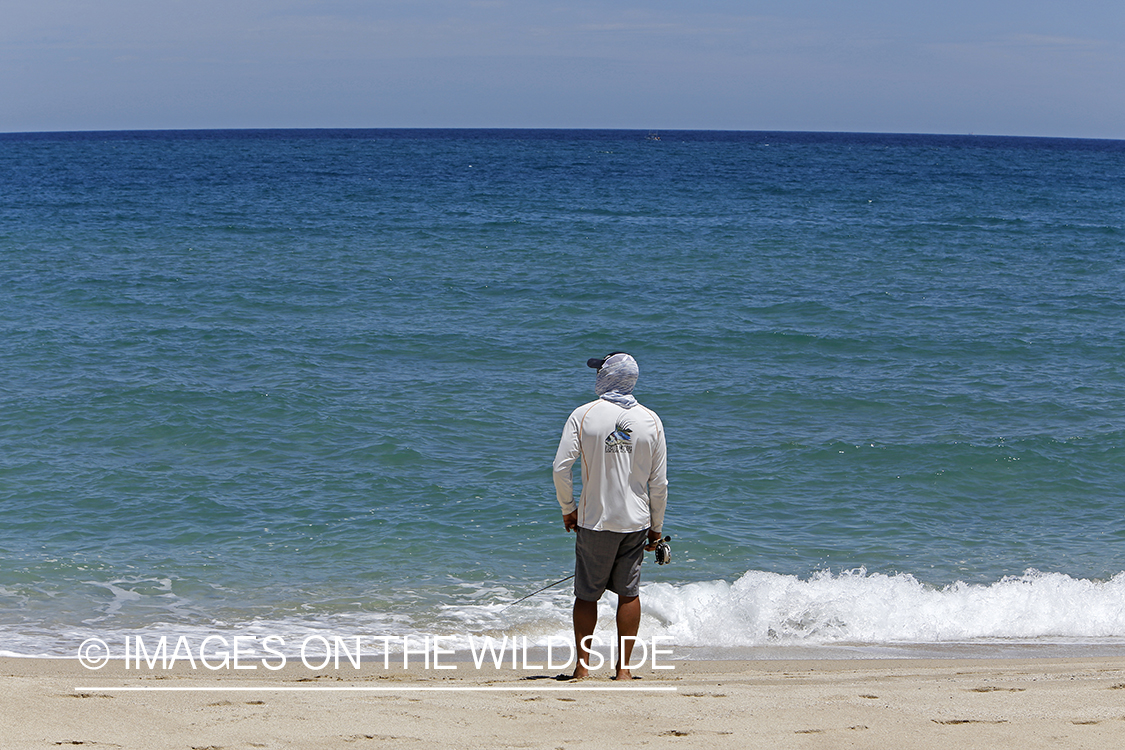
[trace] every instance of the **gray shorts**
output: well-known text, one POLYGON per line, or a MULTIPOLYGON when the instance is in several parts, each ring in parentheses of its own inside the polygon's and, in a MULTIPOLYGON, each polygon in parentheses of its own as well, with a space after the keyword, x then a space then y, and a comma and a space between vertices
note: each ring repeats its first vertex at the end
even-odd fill
POLYGON ((647 530, 625 533, 592 530, 578 527, 576 531, 575 597, 587 601, 598 601, 607 588, 622 597, 634 597, 639 595, 640 571, 645 546, 647 542, 647 530))

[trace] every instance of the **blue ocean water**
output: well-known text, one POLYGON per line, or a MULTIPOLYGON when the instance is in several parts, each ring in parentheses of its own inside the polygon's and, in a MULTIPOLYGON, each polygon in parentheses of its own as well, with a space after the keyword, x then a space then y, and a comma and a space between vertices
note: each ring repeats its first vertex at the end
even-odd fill
POLYGON ((640 361, 639 399, 662 416, 668 436, 672 565, 646 564, 642 632, 669 636, 678 655, 871 654, 938 649, 991 654, 1000 646, 1125 649, 1125 142, 954 136, 709 132, 380 130, 0 134, 0 652, 71 656, 83 638, 169 633, 567 634, 570 590, 564 583, 512 608, 505 605, 571 572, 573 538, 563 532, 549 469, 566 414, 594 396, 586 358, 626 349, 640 361))

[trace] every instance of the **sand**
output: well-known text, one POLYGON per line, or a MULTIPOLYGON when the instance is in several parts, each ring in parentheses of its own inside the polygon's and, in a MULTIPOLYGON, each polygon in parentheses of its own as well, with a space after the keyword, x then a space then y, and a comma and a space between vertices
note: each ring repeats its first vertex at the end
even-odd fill
POLYGON ((192 669, 183 663, 170 670, 126 670, 120 660, 91 672, 74 660, 0 658, 0 747, 9 750, 68 747, 161 749, 324 748, 617 748, 879 748, 885 750, 991 748, 1120 748, 1125 746, 1125 658, 1073 659, 773 661, 676 661, 672 670, 637 669, 643 679, 624 684, 602 675, 577 683, 555 682, 548 670, 479 669, 461 662, 456 670, 385 669, 381 662, 316 671, 294 663, 277 672, 192 669), (206 688, 198 691, 150 691, 170 687, 206 688), (502 688, 498 690, 451 690, 447 688, 502 688), (146 688, 142 691, 114 691, 119 687, 146 688))

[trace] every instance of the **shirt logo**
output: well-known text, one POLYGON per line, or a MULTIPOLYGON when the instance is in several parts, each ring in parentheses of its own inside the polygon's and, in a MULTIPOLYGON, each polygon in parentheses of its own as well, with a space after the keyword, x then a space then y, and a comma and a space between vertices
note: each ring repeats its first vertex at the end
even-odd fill
POLYGON ((620 419, 615 426, 615 430, 606 437, 605 442, 605 453, 626 453, 631 454, 633 448, 631 430, 627 421, 620 419))

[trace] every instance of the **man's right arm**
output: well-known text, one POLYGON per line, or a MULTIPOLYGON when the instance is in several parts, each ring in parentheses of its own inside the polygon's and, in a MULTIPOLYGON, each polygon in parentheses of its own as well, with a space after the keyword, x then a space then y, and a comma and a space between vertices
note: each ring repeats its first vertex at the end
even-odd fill
POLYGON ((668 488, 666 464, 666 447, 663 428, 659 418, 653 414, 657 429, 657 436, 654 447, 648 486, 650 517, 649 539, 650 543, 660 538, 663 525, 668 493, 668 488))

